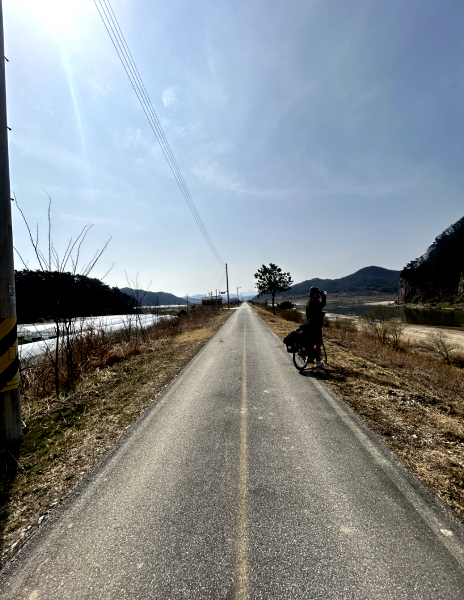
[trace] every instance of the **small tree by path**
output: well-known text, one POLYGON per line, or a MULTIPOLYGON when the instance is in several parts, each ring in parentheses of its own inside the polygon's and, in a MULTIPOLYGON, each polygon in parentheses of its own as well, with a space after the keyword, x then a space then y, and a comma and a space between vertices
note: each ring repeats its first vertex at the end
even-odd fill
POLYGON ((257 280, 258 296, 259 297, 265 294, 270 294, 272 298, 272 304, 273 314, 275 314, 275 297, 277 293, 283 292, 289 290, 293 282, 289 273, 284 273, 281 268, 271 262, 268 266, 264 265, 256 272, 254 276, 257 280))

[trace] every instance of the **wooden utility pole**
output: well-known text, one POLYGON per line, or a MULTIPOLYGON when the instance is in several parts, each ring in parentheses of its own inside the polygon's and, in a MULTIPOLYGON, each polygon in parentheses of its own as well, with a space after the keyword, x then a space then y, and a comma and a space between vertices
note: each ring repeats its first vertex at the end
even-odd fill
POLYGON ((0 176, 0 446, 5 447, 20 441, 21 437, 21 416, 19 386, 19 366, 17 332, 15 283, 14 268, 11 202, 9 173, 8 132, 6 104, 5 61, 1 59, 4 54, 3 12, 2 4, 0 0, 0 176))

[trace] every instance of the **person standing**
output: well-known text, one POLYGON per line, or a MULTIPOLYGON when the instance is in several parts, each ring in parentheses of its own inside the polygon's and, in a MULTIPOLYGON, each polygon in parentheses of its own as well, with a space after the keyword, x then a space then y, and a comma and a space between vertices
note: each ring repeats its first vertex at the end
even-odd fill
POLYGON ((327 370, 327 366, 322 363, 321 356, 322 335, 323 315, 323 309, 326 304, 326 292, 320 291, 317 287, 313 286, 308 291, 309 298, 306 307, 306 314, 308 330, 308 334, 312 339, 315 345, 316 353, 316 367, 317 367, 327 370))

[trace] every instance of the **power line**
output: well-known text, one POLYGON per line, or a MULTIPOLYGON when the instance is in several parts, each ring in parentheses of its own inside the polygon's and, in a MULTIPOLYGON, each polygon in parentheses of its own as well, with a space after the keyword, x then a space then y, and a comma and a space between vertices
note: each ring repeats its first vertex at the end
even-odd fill
POLYGON ((186 201, 196 221, 198 226, 209 246, 219 263, 223 266, 223 262, 216 250, 203 223, 170 148, 136 66, 113 11, 112 10, 108 0, 100 0, 100 4, 107 20, 105 21, 102 13, 96 5, 115 48, 148 120, 159 142, 166 159, 186 201))
POLYGON ((130 80, 152 128, 159 142, 168 163, 200 229, 210 247, 217 259, 221 262, 220 258, 210 239, 206 229, 190 194, 164 134, 134 61, 111 6, 107 0, 103 0, 105 5, 103 9, 109 26, 114 37, 112 37, 107 26, 107 28, 116 50, 130 80))
POLYGON ((220 290, 222 288, 222 284, 224 280, 225 275, 225 271, 224 271, 221 281, 217 289, 220 290))
POLYGON ((186 184, 184 179, 161 126, 149 96, 118 22, 109 0, 94 0, 95 5, 121 62, 150 125, 155 135, 177 183, 206 242, 219 264, 224 268, 224 263, 217 251, 208 233, 186 184))

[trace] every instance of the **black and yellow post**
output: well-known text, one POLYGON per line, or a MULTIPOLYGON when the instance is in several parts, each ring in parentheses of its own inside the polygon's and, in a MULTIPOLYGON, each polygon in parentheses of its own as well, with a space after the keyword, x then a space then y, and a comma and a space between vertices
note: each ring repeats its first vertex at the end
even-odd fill
POLYGON ((8 130, 6 104, 5 59, 1 59, 4 53, 3 14, 2 1, 0 0, 0 150, 0 447, 6 447, 18 443, 21 438, 21 418, 19 384, 19 370, 14 269, 12 220, 9 169, 8 140, 8 130))

